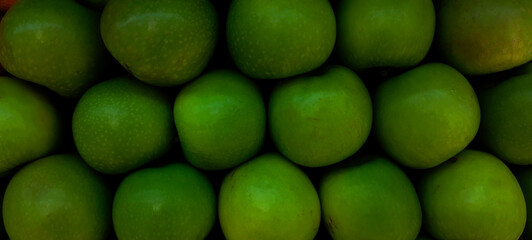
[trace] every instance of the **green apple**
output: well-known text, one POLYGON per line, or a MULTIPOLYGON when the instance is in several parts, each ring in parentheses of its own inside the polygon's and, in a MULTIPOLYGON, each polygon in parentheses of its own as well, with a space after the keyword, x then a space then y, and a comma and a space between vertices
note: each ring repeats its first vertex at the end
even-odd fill
POLYGON ((122 66, 138 79, 150 84, 160 86, 173 86, 182 84, 198 76, 206 66, 214 50, 218 33, 218 19, 216 11, 212 4, 207 0, 109 0, 103 11, 101 18, 101 34, 105 45, 122 66))
POLYGON ((119 77, 98 84, 92 87, 82 96, 74 110, 72 122, 72 131, 75 144, 81 156, 90 166, 99 171, 108 174, 119 174, 132 170, 161 156, 169 149, 176 134, 172 116, 172 101, 160 89, 143 83, 137 80, 124 77, 119 77))
POLYGON ((88 88, 101 78, 104 73, 109 62, 109 56, 99 34, 99 13, 85 7, 72 0, 19 0, 5 15, 0 24, 0 61, 5 69, 16 77, 42 85, 63 96, 70 97, 78 97, 88 88))
POLYGON ((503 160, 513 164, 526 165, 532 164, 532 73, 529 73, 509 78, 503 81, 491 88, 479 92, 479 98, 482 115, 479 132, 479 138, 489 150, 503 160))
POLYGON ((532 239, 532 221, 529 220, 532 219, 532 166, 521 166, 515 171, 515 175, 520 185, 524 195, 526 202, 526 207, 527 205, 526 212, 527 220, 523 234, 526 239, 532 239))
POLYGON ((431 0, 377 0, 373 1, 359 0, 340 0, 337 10, 338 38, 337 47, 338 55, 344 63, 354 70, 363 70, 375 67, 387 67, 404 68, 416 65, 423 59, 428 52, 433 40, 436 19, 434 7, 431 0))
POLYGON ((3 218, 8 235, 12 240, 23 239, 58 240, 62 239, 69 240, 89 240, 106 239, 111 229, 111 212, 112 198, 111 193, 100 175, 85 164, 79 156, 70 154, 54 155, 40 159, 27 165, 14 175, 7 187, 3 202, 3 218))
POLYGON ((62 123, 58 109, 52 101, 47 89, 41 87, 28 82, 10 77, 2 76, 0 79, 0 174, 4 173, 22 164, 39 158, 49 154, 57 148, 61 142, 63 134, 62 123))
POLYGON ((235 71, 227 70, 216 70, 203 75, 183 88, 176 97, 174 108, 174 119, 185 158, 193 165, 201 169, 216 170, 231 168, 253 157, 260 149, 264 140, 266 124, 266 112, 263 99, 257 86, 250 80, 235 71))
POLYGON ((114 198, 112 214, 114 228, 118 239, 204 239, 210 231, 216 219, 216 196, 212 185, 204 174, 185 163, 176 163, 160 168, 149 168, 136 171, 126 177, 120 184, 114 198))
POLYGON ((456 0, 441 0, 436 5, 437 27, 435 36, 436 48, 448 63, 464 74, 469 75, 478 75, 492 73, 507 70, 532 60, 532 28, 528 27, 532 25, 532 1, 526 0, 470 0, 466 1, 456 0))
POLYGON ((439 63, 430 63, 418 67, 386 81, 379 85, 375 93, 374 102, 375 120, 374 124, 375 136, 384 150, 398 162, 408 167, 421 169, 433 167, 445 161, 461 151, 472 141, 478 130, 480 122, 480 109, 476 94, 466 78, 453 68, 439 63))
POLYGON ((314 70, 323 64, 332 52, 336 37, 336 26, 334 12, 328 0, 233 0, 228 11, 226 30, 227 41, 229 52, 238 68, 245 74, 253 78, 268 79, 286 78, 314 70))
POLYGON ((352 158, 337 165, 326 173, 320 181, 319 193, 322 209, 323 219, 330 234, 335 240, 347 239, 384 240, 411 240, 415 239, 420 230, 422 218, 421 207, 414 187, 405 173, 397 166, 389 160, 380 156, 367 156, 359 158, 352 158))
POLYGON ((330 66, 321 69, 312 75, 301 76, 286 80, 277 85, 271 93, 269 105, 269 122, 272 139, 279 151, 289 159, 298 164, 309 167, 320 167, 336 163, 355 153, 363 144, 369 135, 372 123, 372 105, 370 96, 362 81, 354 72, 343 66, 330 66))
POLYGON ((427 170, 419 181, 418 192, 422 206, 424 226, 427 231, 437 239, 502 240, 514 240, 519 238, 525 226, 526 218, 526 204, 521 188, 515 177, 505 164, 498 158, 488 153, 472 150, 465 150, 455 157, 437 167, 427 170))
POLYGON ((290 161, 275 153, 267 153, 241 165, 230 172, 224 179, 220 188, 218 210, 221 227, 227 240, 268 239, 312 240, 317 233, 320 223, 320 204, 318 195, 312 183, 305 173, 290 161))

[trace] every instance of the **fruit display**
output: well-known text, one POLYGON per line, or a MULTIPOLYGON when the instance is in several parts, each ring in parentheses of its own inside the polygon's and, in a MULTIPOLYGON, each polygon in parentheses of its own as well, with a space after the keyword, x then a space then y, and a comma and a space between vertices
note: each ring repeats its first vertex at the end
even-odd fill
POLYGON ((532 239, 532 7, 532 0, 403 0, 149 0, 0 0, 0 239, 73 240, 185 239, 274 240, 517 240, 532 239))

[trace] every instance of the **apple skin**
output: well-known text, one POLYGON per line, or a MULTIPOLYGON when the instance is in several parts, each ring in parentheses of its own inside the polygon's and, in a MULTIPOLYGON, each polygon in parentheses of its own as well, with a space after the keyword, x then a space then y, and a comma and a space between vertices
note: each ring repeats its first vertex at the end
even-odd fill
POLYGON ((479 100, 481 109, 482 117, 479 130, 478 137, 487 148, 491 152, 503 160, 512 164, 525 165, 532 165, 532 107, 532 73, 526 73, 526 74, 515 76, 502 81, 493 87, 479 92, 479 100))
POLYGON ((523 234, 526 240, 532 238, 532 222, 528 220, 528 219, 532 219, 532 205, 532 166, 519 166, 514 172, 515 175, 520 185, 524 195, 526 202, 527 207, 526 211, 527 215, 527 220, 523 234))
POLYGON ((525 226, 526 218, 526 205, 522 190, 514 175, 500 159, 488 153, 466 149, 455 157, 434 168, 427 170, 419 180, 418 193, 422 207, 424 228, 436 239, 504 240, 514 240, 519 238, 525 226))
POLYGON ((3 219, 10 239, 30 239, 53 240, 62 239, 91 240, 106 239, 111 229, 111 210, 112 198, 111 193, 100 175, 85 164, 79 156, 71 154, 62 154, 51 156, 37 160, 25 166, 13 176, 7 187, 3 202, 3 219))
POLYGON ((72 122, 72 128, 74 143, 82 158, 92 167, 98 171, 108 174, 118 174, 128 172, 162 156, 170 148, 176 133, 172 117, 172 100, 160 89, 127 77, 119 77, 98 84, 90 88, 80 99, 74 110, 72 122))
POLYGON ((532 1, 524 0, 471 0, 467 1, 455 0, 445 0, 436 2, 437 27, 435 36, 436 48, 447 62, 465 75, 479 75, 497 72, 513 68, 532 60, 532 28, 528 27, 532 25, 532 1))
POLYGON ((115 195, 112 212, 114 228, 118 239, 204 239, 210 231, 216 219, 216 196, 212 185, 204 174, 185 163, 174 163, 163 167, 142 169, 128 175, 120 184, 115 195))
POLYGON ((375 135, 381 146, 394 160, 408 167, 420 169, 433 167, 445 161, 461 151, 472 141, 478 130, 480 122, 480 109, 476 94, 466 78, 452 67, 439 63, 429 63, 416 68, 383 82, 377 89, 374 95, 374 127, 375 135))
POLYGON ((65 97, 78 97, 88 88, 103 76, 110 61, 110 57, 106 50, 99 33, 99 13, 86 8, 72 0, 19 0, 4 16, 0 25, 0 61, 7 72, 19 78, 42 85, 65 97))
POLYGON ((18 166, 49 154, 62 144, 63 136, 62 120, 58 109, 52 100, 48 90, 37 85, 18 79, 12 77, 0 76, 0 167, 0 175, 18 166))
POLYGON ((406 0, 401 1, 391 0, 377 0, 373 1, 357 0, 341 0, 336 12, 338 28, 337 51, 342 61, 355 71, 364 70, 375 67, 387 67, 404 68, 413 66, 419 63, 428 52, 433 40, 436 19, 434 7, 431 0, 406 0))
POLYGON ((265 239, 275 239, 308 240, 313 239, 317 232, 320 224, 320 204, 317 192, 312 183, 305 173, 291 162, 278 154, 272 153, 265 153, 239 166, 226 175, 220 188, 218 210, 221 227, 226 239, 230 240, 265 239))
POLYGON ((237 67, 245 74, 253 78, 266 79, 276 79, 290 77, 316 69, 324 63, 332 52, 336 37, 336 24, 333 9, 327 0, 233 0, 228 11, 226 36, 229 52, 237 67))
POLYGON ((101 34, 105 45, 122 66, 138 79, 147 83, 158 86, 173 86, 180 85, 198 76, 206 66, 215 48, 218 32, 218 18, 214 6, 207 0, 160 0, 156 1, 136 0, 109 0, 102 13, 101 20, 101 34))
POLYGON ((322 209, 323 219, 332 238, 336 240, 347 239, 387 240, 391 239, 402 240, 414 240, 420 231, 422 219, 421 207, 414 187, 404 172, 392 162, 384 157, 378 156, 365 156, 346 160, 327 171, 320 181, 319 193, 322 209))
POLYGON ((280 82, 271 93, 269 105, 269 121, 271 137, 278 150, 289 159, 298 164, 309 167, 320 167, 336 163, 345 159, 355 153, 364 143, 369 135, 372 122, 372 105, 370 96, 361 79, 351 70, 342 66, 327 66, 314 73, 297 77, 280 82))
POLYGON ((174 105, 174 121, 185 158, 193 165, 199 168, 207 170, 218 170, 231 168, 253 157, 261 149, 266 131, 266 114, 265 105, 259 89, 255 83, 238 72, 230 70, 215 70, 201 76, 186 86, 178 93, 174 105))

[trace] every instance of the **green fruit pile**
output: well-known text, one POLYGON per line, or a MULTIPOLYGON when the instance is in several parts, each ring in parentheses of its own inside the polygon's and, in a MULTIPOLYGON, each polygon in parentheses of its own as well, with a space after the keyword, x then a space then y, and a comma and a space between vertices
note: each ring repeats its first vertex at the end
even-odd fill
POLYGON ((0 239, 75 240, 181 239, 280 240, 344 239, 353 240, 514 240, 532 237, 532 1, 526 0, 373 0, 20 0, 2 2, 0 41, 0 239))

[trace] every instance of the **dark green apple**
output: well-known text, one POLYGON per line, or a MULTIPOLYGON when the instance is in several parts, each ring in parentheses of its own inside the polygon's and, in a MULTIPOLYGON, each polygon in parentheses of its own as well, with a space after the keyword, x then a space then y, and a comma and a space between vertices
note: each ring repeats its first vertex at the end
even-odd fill
POLYGON ((464 74, 469 75, 476 75, 492 73, 507 70, 532 60, 532 28, 528 27, 532 25, 532 1, 526 0, 470 0, 466 1, 458 0, 441 0, 436 3, 437 28, 435 36, 436 48, 442 55, 445 61, 464 74))
POLYGON ((3 218, 8 235, 13 240, 23 239, 58 240, 91 240, 106 239, 111 229, 111 212, 112 196, 101 176, 84 163, 79 156, 71 154, 55 155, 40 159, 27 165, 14 175, 7 187, 3 202, 3 218))
POLYGON ((364 156, 366 157, 348 159, 328 171, 322 178, 320 182, 319 194, 322 208, 323 219, 330 234, 335 240, 346 239, 383 240, 413 240, 419 234, 422 219, 421 208, 415 189, 405 173, 391 161, 381 156, 364 156))
POLYGON ((119 174, 132 170, 161 156, 168 150, 176 134, 172 116, 172 100, 159 89, 131 78, 119 77, 98 84, 92 87, 82 96, 74 110, 72 122, 72 129, 74 142, 81 156, 90 166, 99 171, 108 174, 119 174))
POLYGON ((301 76, 285 80, 276 86, 270 96, 269 109, 269 121, 272 140, 281 153, 294 162, 307 167, 318 167, 333 164, 343 160, 356 152, 363 144, 369 135, 372 123, 372 105, 370 96, 364 84, 358 76, 348 68, 341 66, 330 66, 322 69, 310 75, 301 76))
POLYGON ((177 96, 174 105, 174 119, 185 158, 193 165, 201 169, 216 170, 231 168, 249 159, 258 152, 264 140, 266 124, 266 112, 263 99, 259 89, 254 82, 235 71, 227 70, 216 70, 201 76, 182 89, 177 96))
POLYGON ((395 160, 404 165, 413 168, 428 168, 433 167, 445 161, 461 151, 472 141, 478 130, 480 122, 480 109, 476 94, 466 78, 453 68, 439 63, 430 63, 418 67, 386 81, 379 85, 375 93, 374 100, 375 121, 374 126, 375 136, 385 151, 395 160))
POLYGON ((88 88, 103 76, 110 57, 107 52, 99 34, 99 13, 85 7, 72 0, 19 0, 5 15, 0 24, 0 61, 5 69, 16 77, 45 86, 62 96, 71 97, 78 97, 88 88))
POLYGON ((488 153, 472 150, 465 150, 455 157, 436 167, 428 170, 419 180, 418 193, 422 207, 424 228, 436 239, 502 240, 515 240, 519 238, 525 226, 527 210, 524 197, 520 186, 515 177, 505 164, 498 158, 488 153))
POLYGON ((214 190, 206 176, 199 171, 185 163, 175 163, 161 168, 149 168, 136 171, 126 177, 120 184, 114 198, 112 214, 114 228, 118 239, 204 239, 210 231, 216 219, 216 196, 214 190))
POLYGON ((432 43, 436 20, 434 7, 431 0, 376 0, 372 1, 360 0, 340 0, 337 10, 338 38, 337 47, 338 55, 346 65, 355 70, 363 70, 375 67, 389 67, 404 68, 416 65, 425 57, 432 43))
POLYGON ((480 91, 479 98, 482 116, 479 131, 479 138, 489 150, 503 160, 513 164, 526 165, 532 164, 532 73, 529 73, 509 78, 503 81, 491 88, 480 91))
POLYGON ((150 84, 160 86, 173 86, 182 84, 198 76, 206 66, 214 50, 218 33, 218 20, 216 10, 208 0, 109 0, 103 11, 101 18, 101 34, 105 45, 122 66, 138 79, 150 84))
POLYGON ((314 70, 324 63, 332 52, 336 37, 336 26, 334 12, 328 0, 233 0, 228 12, 226 37, 229 51, 237 67, 245 74, 253 78, 268 79, 286 78, 314 70))
POLYGON ((22 164, 39 158, 49 154, 58 147, 62 140, 62 123, 58 109, 52 101, 48 90, 28 82, 10 77, 2 76, 0 79, 0 175, 22 164))
POLYGON ((288 160, 277 154, 269 153, 260 156, 239 166, 226 175, 220 188, 218 210, 221 227, 227 240, 271 239, 309 240, 313 239, 317 232, 320 224, 320 204, 318 195, 311 181, 304 172, 288 160))

